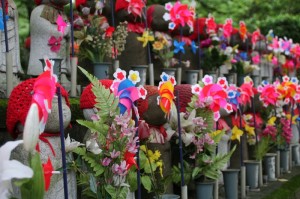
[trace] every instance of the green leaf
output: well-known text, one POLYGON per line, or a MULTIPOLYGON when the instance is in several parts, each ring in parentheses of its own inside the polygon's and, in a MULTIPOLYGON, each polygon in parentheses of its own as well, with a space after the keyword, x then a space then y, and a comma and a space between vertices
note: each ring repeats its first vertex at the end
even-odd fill
POLYGON ((45 187, 44 182, 44 178, 42 165, 39 153, 36 153, 31 157, 30 162, 30 166, 34 172, 33 178, 32 178, 21 186, 21 195, 23 199, 28 199, 32 198, 39 199, 43 199, 44 195, 44 189, 45 187))
POLYGON ((130 186, 130 191, 134 192, 133 191, 137 190, 137 173, 134 171, 130 170, 127 176, 128 182, 130 186))
POLYGON ((112 199, 116 199, 116 196, 117 192, 116 188, 111 185, 107 185, 106 187, 105 185, 105 189, 109 194, 112 198, 112 199))
POLYGON ((94 193, 96 194, 97 192, 97 185, 95 177, 91 174, 89 174, 89 178, 90 190, 94 193))
POLYGON ((151 182, 151 178, 149 176, 145 175, 143 176, 141 176, 141 180, 142 184, 147 191, 150 192, 151 192, 152 186, 151 182))

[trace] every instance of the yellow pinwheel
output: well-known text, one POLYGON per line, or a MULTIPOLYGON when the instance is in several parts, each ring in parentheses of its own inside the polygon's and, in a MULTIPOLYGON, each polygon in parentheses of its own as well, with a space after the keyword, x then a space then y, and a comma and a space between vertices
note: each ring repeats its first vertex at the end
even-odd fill
POLYGON ((231 140, 238 140, 240 143, 240 138, 243 134, 243 131, 238 128, 237 126, 234 126, 232 130, 232 133, 231 140))
POLYGON ((268 120, 267 125, 274 126, 275 125, 276 117, 274 116, 272 117, 268 120))
MULTIPOLYGON (((292 124, 296 124, 296 120, 298 117, 298 115, 294 115, 292 118, 292 124)), ((289 120, 291 120, 291 114, 286 114, 286 118, 289 120)))
POLYGON ((147 30, 145 31, 144 31, 142 36, 141 37, 137 37, 137 39, 138 41, 143 42, 143 47, 147 47, 145 46, 149 43, 147 42, 154 41, 154 39, 153 35, 150 35, 148 30, 147 30))

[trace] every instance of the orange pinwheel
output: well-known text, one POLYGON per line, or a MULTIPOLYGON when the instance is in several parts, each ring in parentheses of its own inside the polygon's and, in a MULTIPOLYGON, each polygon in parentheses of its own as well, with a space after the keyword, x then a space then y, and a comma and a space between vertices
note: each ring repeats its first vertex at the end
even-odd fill
POLYGON ((172 105, 174 97, 174 86, 176 83, 175 79, 173 76, 169 76, 169 75, 163 72, 161 76, 162 81, 160 83, 158 88, 159 92, 158 103, 160 106, 163 112, 167 114, 167 116, 170 112, 172 105))

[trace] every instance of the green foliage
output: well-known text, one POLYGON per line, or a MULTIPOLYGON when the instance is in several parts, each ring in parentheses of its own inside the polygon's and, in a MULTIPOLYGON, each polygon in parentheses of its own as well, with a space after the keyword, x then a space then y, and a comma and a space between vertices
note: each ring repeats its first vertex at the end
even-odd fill
POLYGON ((30 166, 34 172, 33 176, 32 178, 27 180, 17 181, 17 185, 21 186, 21 194, 22 198, 31 199, 29 198, 43 199, 44 197, 44 177, 42 165, 39 153, 35 153, 30 160, 30 166))
POLYGON ((266 153, 270 150, 272 146, 271 147, 270 140, 272 138, 268 137, 263 137, 258 143, 255 149, 255 156, 256 160, 262 160, 266 153))

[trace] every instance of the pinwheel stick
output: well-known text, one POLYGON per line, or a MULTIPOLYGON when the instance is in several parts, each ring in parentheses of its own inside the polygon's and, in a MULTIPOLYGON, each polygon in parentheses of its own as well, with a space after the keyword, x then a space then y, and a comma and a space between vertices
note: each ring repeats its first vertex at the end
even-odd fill
POLYGON ((74 48, 74 28, 73 23, 74 19, 73 12, 73 4, 72 0, 70 0, 70 19, 71 35, 71 54, 73 58, 75 53, 74 48))
POLYGON ((62 159, 63 173, 64 191, 64 198, 67 199, 68 199, 68 192, 67 175, 66 161, 65 146, 64 130, 63 119, 62 102, 61 95, 61 91, 60 87, 57 87, 57 89, 56 93, 58 97, 58 101, 59 117, 60 130, 61 146, 62 159))
MULTIPOLYGON (((200 71, 201 67, 201 62, 200 58, 201 56, 201 52, 200 37, 200 28, 198 20, 195 21, 197 21, 197 38, 198 42, 197 42, 199 46, 198 47, 198 68, 200 71)), ((198 19, 198 13, 197 15, 197 19, 198 19)))
POLYGON ((182 136, 181 129, 180 112, 180 107, 179 96, 179 92, 177 89, 176 94, 176 105, 177 111, 178 125, 179 143, 179 153, 180 157, 181 177, 181 197, 182 199, 186 199, 188 198, 187 193, 187 186, 185 185, 184 178, 184 165, 183 160, 182 143, 182 136))
MULTIPOLYGON (((243 140, 244 133, 241 137, 240 142, 240 165, 243 166, 244 166, 243 157, 243 152, 244 138, 243 140)), ((239 120, 240 126, 241 129, 242 127, 242 112, 241 107, 242 106, 238 105, 238 108, 240 116, 239 120)))
MULTIPOLYGON (((136 144, 137 149, 136 156, 136 162, 138 167, 137 170, 137 182, 138 188, 137 199, 141 199, 141 182, 140 165, 140 160, 139 156, 140 142, 138 138, 136 144)), ((135 127, 137 128, 135 136, 138 137, 139 137, 138 123, 138 119, 136 115, 135 118, 135 127)))
POLYGON ((256 142, 256 147, 258 144, 258 137, 256 129, 256 115, 255 104, 255 100, 253 97, 251 100, 252 106, 253 118, 254 126, 254 130, 256 142))

